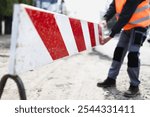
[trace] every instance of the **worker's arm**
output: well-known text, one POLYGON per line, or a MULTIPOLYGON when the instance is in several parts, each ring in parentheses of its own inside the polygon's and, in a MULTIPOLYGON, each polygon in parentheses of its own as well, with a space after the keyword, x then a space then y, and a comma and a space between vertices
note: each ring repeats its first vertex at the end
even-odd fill
POLYGON ((119 14, 119 19, 118 20, 112 28, 111 30, 110 37, 114 37, 116 33, 119 33, 123 27, 127 24, 132 16, 132 15, 135 11, 138 5, 143 1, 145 0, 127 0, 124 6, 120 15, 119 14))

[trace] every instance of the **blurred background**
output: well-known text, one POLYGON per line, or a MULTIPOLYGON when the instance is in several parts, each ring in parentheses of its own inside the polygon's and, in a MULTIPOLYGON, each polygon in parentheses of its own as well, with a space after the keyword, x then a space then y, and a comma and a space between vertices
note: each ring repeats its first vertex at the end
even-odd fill
POLYGON ((68 16, 76 18, 81 19, 98 23, 101 19, 112 0, 75 0, 0 0, 0 35, 9 34, 11 34, 12 19, 13 11, 13 4, 23 3, 26 4, 41 8, 47 10, 54 12, 60 13, 68 16))

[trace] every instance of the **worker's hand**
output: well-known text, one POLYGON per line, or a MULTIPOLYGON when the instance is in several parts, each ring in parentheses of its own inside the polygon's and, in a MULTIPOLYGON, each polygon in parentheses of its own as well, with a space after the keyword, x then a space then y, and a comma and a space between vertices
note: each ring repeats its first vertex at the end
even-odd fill
POLYGON ((99 41, 101 45, 103 45, 109 41, 109 40, 113 38, 111 37, 109 37, 109 36, 105 38, 104 39, 104 35, 102 33, 102 28, 105 26, 107 27, 107 23, 106 20, 103 20, 98 26, 99 37, 99 41), (103 26, 103 27, 101 26, 102 24, 103 26))
POLYGON ((109 37, 109 36, 105 38, 102 38, 101 34, 100 36, 99 34, 100 44, 103 45, 108 42, 108 41, 112 39, 112 37, 109 37))

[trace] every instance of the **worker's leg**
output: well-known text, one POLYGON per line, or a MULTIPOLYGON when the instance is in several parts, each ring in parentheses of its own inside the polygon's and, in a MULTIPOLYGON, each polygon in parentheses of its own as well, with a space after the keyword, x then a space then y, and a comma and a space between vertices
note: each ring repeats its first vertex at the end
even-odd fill
POLYGON ((146 33, 147 29, 145 28, 135 28, 132 32, 132 36, 131 36, 129 49, 128 58, 128 69, 127 69, 129 77, 130 77, 130 84, 135 85, 133 86, 138 86, 140 83, 139 79, 140 63, 139 54, 140 56, 139 50, 140 52, 140 47, 141 47, 146 38, 146 33))
POLYGON ((96 83, 98 84, 96 85, 99 87, 106 87, 115 86, 116 83, 115 79, 117 78, 117 76, 119 73, 120 68, 122 63, 124 59, 124 57, 126 54, 128 48, 130 33, 130 31, 123 31, 120 36, 119 40, 114 52, 113 60, 111 66, 109 70, 107 79, 103 82, 96 83))
POLYGON ((139 58, 140 52, 139 52, 142 45, 146 38, 146 34, 147 30, 146 28, 136 28, 132 30, 131 38, 130 39, 129 46, 128 50, 129 48, 128 59, 128 66, 127 70, 130 80, 130 85, 129 89, 128 94, 125 95, 131 95, 135 94, 139 91, 139 87, 138 87, 140 83, 139 77, 140 67, 140 60, 139 58))
POLYGON ((125 56, 126 55, 129 43, 130 33, 130 31, 123 31, 121 34, 119 41, 116 47, 114 52, 113 59, 111 66, 108 73, 108 77, 112 79, 116 79, 118 74, 119 74, 120 69, 125 56))

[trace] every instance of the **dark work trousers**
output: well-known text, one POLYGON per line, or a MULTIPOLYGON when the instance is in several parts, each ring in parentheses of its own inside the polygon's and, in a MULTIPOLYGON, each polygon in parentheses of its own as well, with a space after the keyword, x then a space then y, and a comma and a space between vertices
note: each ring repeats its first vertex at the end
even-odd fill
POLYGON ((115 49, 112 63, 108 73, 108 77, 114 79, 116 79, 119 72, 125 56, 127 53, 128 52, 127 58, 128 56, 128 61, 127 66, 128 64, 127 72, 129 76, 130 80, 130 85, 137 86, 140 84, 139 76, 140 66, 140 61, 139 57, 140 53, 140 48, 145 40, 146 38, 147 28, 144 28, 138 27, 130 30, 122 31, 117 45, 115 49))

